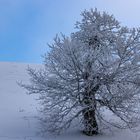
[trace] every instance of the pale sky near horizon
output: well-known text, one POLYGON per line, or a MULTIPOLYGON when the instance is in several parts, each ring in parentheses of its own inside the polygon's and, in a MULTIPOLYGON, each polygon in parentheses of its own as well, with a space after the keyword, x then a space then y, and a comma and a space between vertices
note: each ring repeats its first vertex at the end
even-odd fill
POLYGON ((0 27, 0 61, 9 61, 20 62, 35 63, 39 63, 43 60, 41 56, 48 50, 47 43, 51 43, 56 34, 61 32, 67 35, 74 31, 74 25, 76 21, 81 19, 80 13, 85 9, 96 8, 101 11, 105 11, 109 13, 115 15, 116 19, 120 21, 122 25, 125 25, 131 27, 140 27, 140 1, 138 0, 80 0, 0 0, 0 20, 1 18, 0 27))

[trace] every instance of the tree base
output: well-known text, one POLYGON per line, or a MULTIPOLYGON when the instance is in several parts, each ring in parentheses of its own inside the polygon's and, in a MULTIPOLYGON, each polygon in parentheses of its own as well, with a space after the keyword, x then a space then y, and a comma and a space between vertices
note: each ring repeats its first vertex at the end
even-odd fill
POLYGON ((98 135, 99 133, 96 131, 87 131, 83 130, 82 133, 88 136, 98 135))

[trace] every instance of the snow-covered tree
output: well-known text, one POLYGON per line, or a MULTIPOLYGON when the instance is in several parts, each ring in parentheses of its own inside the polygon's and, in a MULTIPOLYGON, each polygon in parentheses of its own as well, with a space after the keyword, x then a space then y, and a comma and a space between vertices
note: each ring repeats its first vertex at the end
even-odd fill
POLYGON ((60 132, 70 127, 73 121, 78 123, 83 129, 83 132, 88 135, 98 134, 104 126, 108 127, 111 125, 123 128, 131 128, 136 127, 140 118, 139 110, 140 100, 140 29, 136 28, 129 29, 128 27, 123 27, 113 16, 106 13, 105 12, 101 13, 96 9, 95 10, 91 9, 89 12, 85 10, 82 14, 83 19, 81 21, 76 23, 76 32, 67 37, 63 35, 60 37, 56 37, 53 44, 48 46, 51 48, 49 53, 45 55, 44 68, 38 71, 30 68, 29 73, 31 77, 31 85, 22 85, 27 89, 29 94, 39 94, 42 107, 42 111, 43 115, 42 120, 45 131, 60 132), (110 120, 105 116, 109 113, 116 117, 114 120, 110 120))

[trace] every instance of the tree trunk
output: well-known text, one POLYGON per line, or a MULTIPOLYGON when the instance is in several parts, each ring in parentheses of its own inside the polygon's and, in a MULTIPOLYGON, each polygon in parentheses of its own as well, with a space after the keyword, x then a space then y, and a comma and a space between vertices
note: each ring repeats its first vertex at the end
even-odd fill
POLYGON ((98 125, 96 119, 95 113, 95 109, 93 109, 89 107, 83 110, 84 127, 84 131, 83 129, 84 134, 91 136, 93 135, 97 135, 98 133, 98 125))
MULTIPOLYGON (((97 84, 93 89, 92 84, 90 77, 91 76, 92 64, 93 63, 88 62, 86 70, 83 77, 85 81, 85 92, 83 96, 83 102, 82 102, 85 108, 83 111, 84 128, 83 132, 85 132, 83 133, 90 136, 95 135, 99 134, 98 133, 98 125, 97 123, 95 109, 96 111, 96 103, 95 94, 98 90, 99 88, 99 84, 97 84)), ((98 80, 99 77, 98 76, 91 79, 96 79, 98 80)))

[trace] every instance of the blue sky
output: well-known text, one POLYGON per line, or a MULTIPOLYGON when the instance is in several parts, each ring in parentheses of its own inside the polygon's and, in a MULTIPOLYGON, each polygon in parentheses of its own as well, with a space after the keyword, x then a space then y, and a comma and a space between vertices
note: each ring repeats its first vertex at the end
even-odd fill
POLYGON ((136 27, 140 26, 140 0, 115 0, 117 1, 111 0, 0 0, 0 57, 0 61, 9 61, 20 62, 35 63, 39 63, 43 60, 41 56, 48 51, 47 43, 51 43, 56 34, 61 32, 67 35, 74 31, 74 25, 76 21, 81 19, 80 14, 84 9, 97 8, 102 11, 106 11, 110 14, 112 14, 120 21, 122 25, 126 25, 130 27, 136 27))

